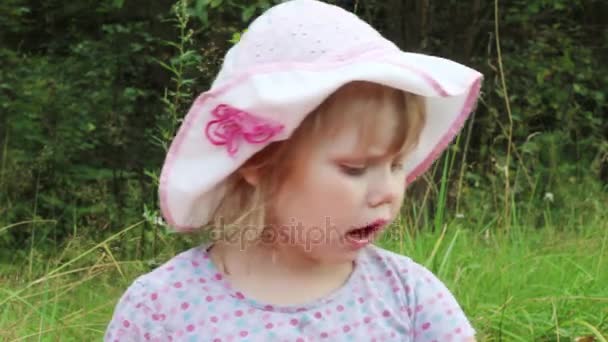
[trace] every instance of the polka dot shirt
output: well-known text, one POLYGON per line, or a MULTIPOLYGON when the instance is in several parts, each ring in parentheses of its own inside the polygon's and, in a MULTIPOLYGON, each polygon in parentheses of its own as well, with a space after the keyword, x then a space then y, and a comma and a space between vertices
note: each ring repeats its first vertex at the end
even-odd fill
POLYGON ((409 258, 372 245, 363 249, 359 255, 353 271, 343 286, 327 296, 303 306, 272 306, 252 299, 233 289, 211 261, 205 245, 181 253, 153 271, 137 278, 120 299, 105 334, 105 342, 122 341, 295 341, 464 341, 473 336, 475 332, 454 297, 442 282, 429 271, 409 258))

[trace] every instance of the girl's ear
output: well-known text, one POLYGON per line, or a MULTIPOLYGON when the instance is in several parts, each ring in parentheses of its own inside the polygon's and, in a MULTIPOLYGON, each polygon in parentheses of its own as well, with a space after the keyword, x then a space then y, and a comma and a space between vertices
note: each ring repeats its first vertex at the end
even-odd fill
POLYGON ((244 178, 246 182, 255 187, 259 184, 259 170, 256 168, 252 166, 243 166, 238 171, 240 175, 244 178))

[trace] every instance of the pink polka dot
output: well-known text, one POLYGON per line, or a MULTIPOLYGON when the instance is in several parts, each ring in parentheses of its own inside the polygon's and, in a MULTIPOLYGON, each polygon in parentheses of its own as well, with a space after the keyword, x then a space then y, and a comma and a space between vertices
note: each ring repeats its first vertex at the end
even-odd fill
POLYGON ((387 270, 385 273, 385 274, 387 277, 391 277, 393 273, 391 270, 387 270))
POLYGON ((442 298, 444 297, 444 294, 441 292, 440 291, 437 295, 437 297, 441 299, 442 298))
POLYGON ((156 314, 152 314, 152 318, 154 321, 158 321, 160 318, 160 316, 159 315, 155 313, 156 314))
POLYGON ((424 307, 421 305, 417 305, 415 309, 417 311, 415 312, 420 312, 422 311, 424 307))
POLYGON ((406 285, 405 287, 405 291, 406 293, 410 293, 411 291, 411 289, 409 285, 406 285))
POLYGON ((150 340, 150 333, 146 333, 145 332, 144 337, 146 340, 150 340))
POLYGON ((235 294, 237 298, 241 300, 245 298, 243 294, 240 292, 236 292, 236 294, 235 294))
POLYGON ((264 308, 264 309, 269 311, 273 311, 274 309, 272 305, 266 305, 264 308))
POLYGON ((222 274, 218 273, 216 273, 214 277, 216 280, 222 280, 223 277, 222 274))
POLYGON ((290 322, 291 325, 294 326, 298 325, 299 321, 296 319, 291 319, 290 322))
POLYGON ((446 315, 452 315, 453 313, 454 312, 450 309, 449 310, 448 309, 446 313, 448 314, 446 315))
POLYGON ((158 295, 157 293, 156 293, 152 293, 151 296, 151 300, 155 301, 156 299, 157 301, 158 295))
POLYGON ((177 282, 172 285, 176 288, 180 288, 182 287, 182 283, 181 282, 177 282))
POLYGON ((360 297, 358 299, 359 303, 362 303, 366 300, 364 298, 360 297))
POLYGON ((457 328, 453 331, 457 334, 460 334, 462 331, 460 327, 457 328))
POLYGON ((174 266, 170 266, 166 269, 169 271, 173 271, 174 270, 174 266))
POLYGON ((124 320, 123 322, 123 326, 126 328, 128 328, 130 326, 130 322, 128 320, 124 320))
POLYGON ((187 326, 186 329, 189 333, 190 332, 194 331, 195 327, 195 326, 191 324, 187 326))
POLYGON ((298 342, 305 342, 303 338, 299 338, 295 341, 298 342))
POLYGON ((219 338, 216 338, 212 341, 215 342, 221 342, 223 341, 219 338))
POLYGON ((269 323, 265 325, 266 329, 271 329, 275 326, 271 323, 269 323))
POLYGON ((383 316, 385 317, 389 317, 391 314, 388 310, 384 310, 383 312, 383 316))
POLYGON ((319 312, 316 312, 314 315, 315 318, 320 319, 322 316, 323 315, 319 312))
POLYGON ((164 321, 166 319, 166 315, 162 314, 161 313, 159 317, 160 321, 164 321))
POLYGON ((218 318, 217 316, 213 316, 210 318, 211 322, 216 323, 220 320, 218 318))
POLYGON ((393 292, 398 292, 401 290, 397 287, 393 287, 393 292))
POLYGON ((213 297, 211 296, 207 296, 206 299, 207 302, 212 302, 213 301, 213 297))
POLYGON ((336 308, 337 311, 342 312, 344 309, 345 308, 341 305, 338 305, 336 308))
POLYGON ((347 325, 346 324, 343 328, 344 333, 348 333, 350 331, 350 327, 347 325))
POLYGON ((326 332, 322 332, 324 333, 321 333, 320 337, 323 338, 328 338, 328 334, 326 332))
POLYGON ((185 302, 184 301, 181 305, 181 309, 183 310, 187 310, 189 307, 189 303, 185 302))
POLYGON ((239 310, 235 311, 234 315, 238 317, 239 317, 243 316, 243 312, 242 310, 239 310))
POLYGON ((431 324, 430 322, 427 322, 423 324, 422 327, 423 330, 428 330, 430 328, 431 324))
POLYGON ((364 323, 366 324, 369 324, 371 321, 371 317, 367 316, 369 317, 365 317, 364 319, 364 323))
POLYGON ((200 278, 198 279, 199 283, 206 283, 206 279, 202 278, 200 278))
POLYGON ((242 331, 238 334, 242 337, 244 337, 248 336, 248 331, 242 331))
POLYGON ((191 263, 193 267, 198 267, 200 264, 198 262, 194 261, 191 262, 191 263))

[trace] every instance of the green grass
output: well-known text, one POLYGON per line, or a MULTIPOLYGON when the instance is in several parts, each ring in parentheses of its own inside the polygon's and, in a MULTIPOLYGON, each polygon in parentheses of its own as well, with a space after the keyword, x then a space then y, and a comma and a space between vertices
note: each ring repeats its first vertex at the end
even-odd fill
MULTIPOLYGON (((557 231, 549 228, 512 230, 509 234, 494 233, 491 229, 481 233, 466 228, 467 220, 457 219, 446 225, 444 231, 419 233, 414 239, 404 231, 380 242, 384 247, 405 254, 432 269, 452 290, 478 331, 480 341, 571 341, 580 336, 594 336, 596 341, 605 341, 608 335, 608 230, 604 223, 607 217, 598 217, 594 224, 579 232, 557 231)), ((144 262, 122 262, 112 260, 111 251, 91 242, 91 247, 72 257, 70 262, 49 259, 46 263, 41 260, 33 266, 37 279, 26 279, 25 264, 2 265, 0 296, 0 341, 65 341, 100 340, 116 302, 128 284, 138 275, 150 269, 144 262)), ((176 251, 167 250, 164 259, 176 251)))

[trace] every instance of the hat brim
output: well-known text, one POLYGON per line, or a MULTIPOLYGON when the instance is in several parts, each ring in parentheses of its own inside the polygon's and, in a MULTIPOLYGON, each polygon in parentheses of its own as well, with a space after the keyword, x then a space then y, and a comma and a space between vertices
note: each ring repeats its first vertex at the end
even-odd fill
POLYGON ((161 173, 159 191, 161 212, 167 223, 178 231, 189 231, 207 224, 224 194, 223 181, 249 158, 272 141, 256 144, 241 144, 235 156, 229 155, 224 147, 212 144, 204 134, 206 124, 212 119, 211 112, 217 105, 226 104, 263 118, 281 122, 285 128, 273 141, 288 139, 300 122, 332 93, 343 85, 353 81, 367 81, 381 84, 423 96, 426 104, 427 118, 417 147, 408 157, 405 166, 407 175, 404 183, 410 183, 427 170, 455 137, 472 111, 479 97, 482 75, 475 70, 450 60, 427 55, 397 51, 384 52, 380 51, 358 56, 347 60, 321 64, 299 63, 265 65, 229 78, 222 83, 216 82, 212 88, 198 97, 187 114, 167 154, 161 173))

